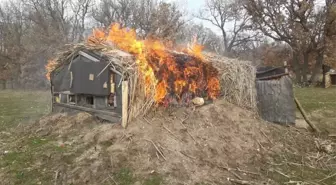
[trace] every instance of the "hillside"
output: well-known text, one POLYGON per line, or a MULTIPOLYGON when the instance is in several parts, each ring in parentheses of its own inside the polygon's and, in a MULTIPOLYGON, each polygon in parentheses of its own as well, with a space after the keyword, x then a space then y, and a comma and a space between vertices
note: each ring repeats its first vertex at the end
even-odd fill
POLYGON ((124 184, 143 184, 147 185, 162 184, 236 184, 278 184, 300 182, 307 184, 331 184, 336 181, 335 172, 335 146, 333 142, 313 135, 309 132, 291 127, 285 127, 263 122, 257 118, 253 113, 230 104, 222 100, 218 100, 211 104, 200 107, 185 108, 164 110, 158 110, 132 122, 126 130, 122 129, 120 125, 101 122, 87 113, 74 113, 70 114, 62 113, 46 116, 31 124, 15 126, 15 132, 2 132, 0 139, 3 144, 0 149, 2 151, 0 177, 7 184, 124 184))

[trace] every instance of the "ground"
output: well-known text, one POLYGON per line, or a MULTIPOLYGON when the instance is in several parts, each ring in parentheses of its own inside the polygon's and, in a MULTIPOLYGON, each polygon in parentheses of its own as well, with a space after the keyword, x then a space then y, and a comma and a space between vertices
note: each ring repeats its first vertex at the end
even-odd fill
POLYGON ((319 134, 314 134, 306 130, 263 122, 253 112, 245 110, 221 100, 216 101, 212 104, 195 108, 186 108, 167 110, 157 110, 144 118, 140 118, 131 123, 126 131, 116 124, 109 124, 97 119, 86 113, 61 114, 47 115, 50 111, 49 92, 14 92, 10 91, 0 92, 0 143, 0 178, 3 184, 114 184, 122 185, 139 184, 147 185, 168 184, 196 184, 200 185, 213 184, 236 184, 232 181, 239 182, 246 181, 250 184, 336 184, 336 158, 335 145, 332 137, 326 136, 334 133, 332 122, 336 117, 336 96, 335 89, 304 88, 306 89, 295 89, 295 94, 318 127, 326 132, 319 134))

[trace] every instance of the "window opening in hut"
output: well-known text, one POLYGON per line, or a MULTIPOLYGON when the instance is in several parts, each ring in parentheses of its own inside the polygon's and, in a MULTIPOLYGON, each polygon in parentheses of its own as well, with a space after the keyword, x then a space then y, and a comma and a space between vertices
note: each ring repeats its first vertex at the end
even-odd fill
POLYGON ((76 95, 69 95, 69 103, 72 104, 76 104, 76 95))
POLYGON ((115 95, 112 93, 111 93, 108 98, 108 105, 110 108, 114 108, 115 106, 115 95))
POLYGON ((59 103, 60 103, 60 96, 57 92, 57 94, 54 94, 53 99, 54 97, 54 102, 59 103))
POLYGON ((61 94, 60 92, 60 103, 68 103, 68 95, 66 93, 62 92, 61 94))
POLYGON ((94 100, 93 96, 87 96, 86 99, 86 103, 90 105, 94 105, 94 100))

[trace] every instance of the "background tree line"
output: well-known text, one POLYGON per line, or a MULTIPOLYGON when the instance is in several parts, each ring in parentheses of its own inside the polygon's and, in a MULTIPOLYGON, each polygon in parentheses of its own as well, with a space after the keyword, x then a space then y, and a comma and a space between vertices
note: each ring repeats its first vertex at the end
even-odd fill
POLYGON ((247 60, 251 60, 256 64, 281 65, 283 60, 287 60, 293 68, 298 82, 306 82, 312 79, 319 72, 323 63, 335 67, 336 15, 336 0, 330 0, 206 0, 204 6, 197 12, 185 13, 178 4, 157 0, 16 0, 1 2, 0 7, 0 90, 6 81, 11 80, 29 88, 48 87, 47 83, 44 79, 44 66, 51 55, 68 43, 82 42, 94 27, 108 27, 111 23, 118 22, 123 26, 135 29, 141 38, 152 37, 174 42, 178 44, 187 43, 196 38, 198 42, 204 46, 205 50, 232 57, 239 57, 247 60), (201 24, 206 22, 211 25, 211 29, 201 24), (311 75, 311 79, 307 77, 311 75))

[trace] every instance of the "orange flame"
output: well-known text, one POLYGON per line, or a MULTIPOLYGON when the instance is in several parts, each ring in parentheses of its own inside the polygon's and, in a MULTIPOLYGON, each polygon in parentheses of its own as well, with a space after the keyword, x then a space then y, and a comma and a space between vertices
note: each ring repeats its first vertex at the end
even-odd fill
POLYGON ((55 60, 49 60, 47 64, 46 66, 45 64, 45 66, 47 73, 46 72, 46 77, 50 82, 50 76, 51 72, 55 69, 58 64, 55 60))
POLYGON ((117 46, 120 49, 132 54, 137 58, 136 63, 145 83, 145 93, 148 95, 151 85, 155 85, 155 101, 159 103, 164 101, 164 100, 168 94, 173 94, 179 98, 184 92, 188 91, 194 93, 195 96, 207 90, 208 97, 214 99, 219 96, 220 85, 217 76, 217 71, 209 64, 205 62, 202 53, 203 46, 197 44, 195 39, 191 47, 181 51, 183 52, 194 57, 195 58, 181 59, 177 59, 175 54, 168 50, 167 46, 158 40, 153 40, 149 39, 145 40, 137 40, 135 29, 121 28, 119 24, 113 24, 107 35, 103 31, 98 29, 94 30, 93 34, 89 39, 89 43, 102 42, 110 42, 117 46), (182 60, 182 63, 177 61, 182 60))

